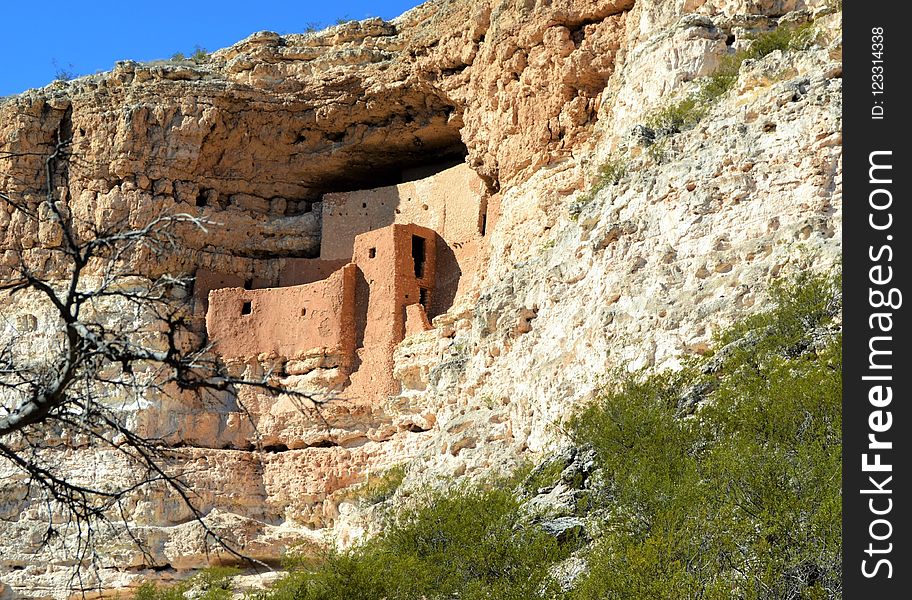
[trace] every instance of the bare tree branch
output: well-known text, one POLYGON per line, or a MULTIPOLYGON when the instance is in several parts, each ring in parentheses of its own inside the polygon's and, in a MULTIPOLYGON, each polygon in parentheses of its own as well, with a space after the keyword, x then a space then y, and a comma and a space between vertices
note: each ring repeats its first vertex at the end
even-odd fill
MULTIPOLYGON (((70 142, 58 132, 56 141, 45 158, 44 200, 36 204, 9 192, 0 192, 0 200, 37 227, 51 231, 52 242, 40 248, 14 247, 14 266, 0 269, 0 294, 37 303, 53 323, 47 333, 54 351, 37 357, 27 351, 14 335, 0 344, 0 458, 24 475, 26 499, 43 504, 49 517, 43 540, 47 545, 75 532, 74 560, 76 565, 93 564, 98 557, 93 544, 100 527, 107 527, 134 542, 152 567, 153 556, 143 547, 142 536, 129 524, 126 503, 130 496, 149 486, 164 486, 186 506, 204 532, 207 541, 239 561, 257 563, 220 536, 206 521, 206 515, 197 505, 198 498, 179 467, 180 454, 163 440, 144 437, 132 429, 124 406, 157 397, 188 393, 202 399, 227 394, 236 397, 239 389, 247 387, 292 398, 300 410, 311 410, 319 419, 322 399, 274 385, 270 371, 253 380, 233 376, 193 328, 191 306, 174 298, 191 285, 191 278, 179 274, 146 278, 132 265, 142 252, 158 258, 180 247, 179 227, 190 227, 206 233, 211 221, 185 213, 152 215, 139 225, 122 221, 102 225, 80 222, 60 196, 58 185, 66 182, 70 142), (129 476, 118 482, 73 477, 58 457, 62 449, 75 446, 109 450, 132 466, 129 476), (110 314, 112 306, 133 310, 142 317, 131 322, 120 314, 110 314), (47 273, 47 256, 53 257, 54 273, 47 273), (62 523, 53 514, 67 515, 62 523)), ((237 402, 257 436, 256 421, 241 401, 237 402)), ((86 583, 77 567, 72 584, 83 590, 86 583)), ((0 159, 21 156, 5 152, 0 159)))

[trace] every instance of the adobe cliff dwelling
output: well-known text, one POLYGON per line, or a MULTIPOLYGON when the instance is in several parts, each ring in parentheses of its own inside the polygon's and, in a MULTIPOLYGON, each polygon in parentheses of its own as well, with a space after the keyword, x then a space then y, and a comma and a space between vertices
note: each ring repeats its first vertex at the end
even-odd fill
POLYGON ((355 401, 397 394, 401 385, 393 378, 393 351, 406 335, 430 329, 430 319, 445 312, 474 278, 488 220, 488 195, 481 179, 465 163, 436 171, 435 166, 404 170, 405 183, 367 190, 327 193, 312 207, 321 212, 319 258, 286 258, 278 273, 279 286, 258 286, 253 278, 242 282, 235 274, 198 270, 194 299, 206 311, 206 331, 217 355, 235 360, 269 356, 275 364, 309 361, 313 369, 333 369, 333 375, 322 379, 331 391, 355 401))

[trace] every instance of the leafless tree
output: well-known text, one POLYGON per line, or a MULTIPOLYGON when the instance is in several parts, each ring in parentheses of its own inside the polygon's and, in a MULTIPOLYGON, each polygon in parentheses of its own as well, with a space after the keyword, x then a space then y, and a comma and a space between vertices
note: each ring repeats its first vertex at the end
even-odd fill
MULTIPOLYGON (((43 333, 50 345, 37 355, 7 322, 5 339, 0 339, 0 459, 19 472, 30 504, 43 504, 48 515, 44 543, 73 538, 76 565, 92 565, 96 556, 95 540, 103 526, 142 544, 128 524, 126 503, 130 496, 147 485, 165 485, 185 503, 205 531, 209 542, 241 561, 246 558, 211 529, 194 503, 194 493, 182 475, 178 455, 161 440, 142 436, 130 424, 130 409, 152 397, 180 394, 226 394, 243 385, 260 387, 266 393, 288 392, 271 386, 269 375, 257 381, 232 377, 193 328, 188 303, 176 299, 189 296, 190 278, 166 275, 150 278, 137 271, 136 256, 159 257, 178 249, 180 228, 205 229, 213 224, 191 214, 152 214, 136 225, 136 219, 100 225, 78 220, 56 190, 66 182, 70 141, 59 137, 46 160, 41 202, 29 202, 10 192, 0 192, 0 200, 45 233, 42 245, 18 244, 6 249, 6 266, 0 267, 0 305, 24 298, 48 325, 43 333), (74 476, 60 456, 67 447, 111 452, 131 466, 127 484, 86 475, 74 476)), ((84 589, 83 569, 77 568, 72 585, 84 589)))

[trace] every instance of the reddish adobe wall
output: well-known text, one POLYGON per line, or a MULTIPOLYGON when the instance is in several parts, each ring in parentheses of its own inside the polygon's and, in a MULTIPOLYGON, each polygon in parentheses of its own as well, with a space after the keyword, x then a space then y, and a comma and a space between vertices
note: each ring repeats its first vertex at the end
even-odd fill
POLYGON ((285 287, 317 282, 328 277, 352 259, 355 236, 396 223, 416 223, 438 232, 437 242, 436 294, 426 310, 430 318, 445 312, 456 297, 470 286, 485 246, 482 230, 492 227, 496 211, 496 197, 487 198, 483 183, 471 169, 462 164, 412 182, 377 189, 345 193, 326 194, 324 203, 317 203, 313 206, 322 212, 321 258, 312 259, 286 258, 268 262, 271 266, 253 267, 253 272, 272 272, 269 279, 264 276, 245 279, 231 272, 224 273, 203 269, 197 271, 194 295, 196 315, 206 315, 209 291, 228 287, 243 287, 257 289, 274 286, 285 287))
MULTIPOLYGON (((433 230, 415 225, 396 224, 356 236, 351 261, 322 281, 293 286, 250 290, 235 287, 210 291, 207 330, 218 354, 227 357, 250 357, 269 352, 292 360, 318 348, 343 355, 346 370, 351 373, 350 385, 342 394, 353 399, 372 400, 399 393, 399 384, 393 377, 393 349, 405 337, 407 320, 412 330, 427 327, 426 308, 434 302, 439 237, 433 230)), ((301 271, 326 267, 315 263, 299 263, 301 271)))
POLYGON ((325 279, 348 263, 348 259, 329 260, 296 258, 294 259, 286 259, 284 268, 280 272, 278 285, 282 287, 310 283, 325 279))
POLYGON ((412 304, 406 306, 406 312, 405 335, 408 336, 432 329, 431 325, 424 307, 420 304, 412 304))
POLYGON ((248 260, 248 272, 260 273, 260 276, 244 277, 234 272, 219 272, 203 268, 196 269, 193 295, 194 305, 194 314, 204 317, 208 308, 208 293, 213 290, 232 287, 239 287, 247 289, 258 289, 272 287, 284 287, 316 282, 325 279, 348 263, 348 259, 327 261, 321 259, 287 258, 281 259, 248 260))
POLYGON ((216 352, 225 357, 244 357, 270 353, 289 358, 295 358, 317 348, 323 348, 348 358, 347 365, 351 364, 355 347, 355 306, 356 266, 349 264, 322 281, 290 287, 247 290, 238 287, 217 289, 210 292, 206 324, 210 340, 214 342, 216 352))
POLYGON ((354 244, 353 261, 358 267, 363 278, 359 279, 356 297, 356 322, 361 342, 357 351, 356 370, 352 375, 350 388, 344 394, 354 398, 382 397, 400 392, 399 385, 392 376, 393 368, 392 355, 395 347, 405 337, 406 306, 433 300, 436 271, 436 249, 437 235, 433 230, 415 225, 397 225, 358 235, 354 244), (416 240, 422 240, 424 263, 417 266, 414 256, 416 240))
POLYGON ((258 287, 265 287, 266 283, 259 279, 247 281, 242 276, 230 273, 220 273, 201 268, 196 271, 194 283, 194 313, 205 315, 208 309, 208 294, 213 290, 231 287, 249 288, 258 287))
POLYGON ((323 234, 321 240, 320 258, 324 260, 351 258, 355 237, 364 232, 376 230, 391 224, 415 224, 432 229, 450 244, 468 241, 478 235, 486 188, 482 181, 468 165, 461 164, 420 180, 376 189, 327 194, 323 197, 322 212, 323 234))
POLYGON ((350 259, 355 237, 366 232, 380 229, 391 224, 416 224, 434 230, 439 235, 437 253, 437 298, 428 309, 431 317, 446 311, 459 293, 468 288, 477 269, 477 260, 482 248, 482 230, 485 224, 487 207, 486 189, 481 179, 465 163, 419 180, 389 187, 343 193, 333 193, 324 195, 322 208, 323 230, 320 259, 325 260, 350 259))

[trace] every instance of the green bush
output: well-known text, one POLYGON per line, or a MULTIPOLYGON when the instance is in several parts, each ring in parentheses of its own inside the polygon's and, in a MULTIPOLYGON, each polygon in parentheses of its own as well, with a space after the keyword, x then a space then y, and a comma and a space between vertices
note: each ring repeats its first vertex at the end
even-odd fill
POLYGON ((671 154, 667 138, 661 138, 649 145, 647 149, 647 154, 656 164, 665 162, 671 154))
POLYGON ((690 96, 663 107, 649 116, 646 121, 647 126, 654 130, 669 132, 678 132, 692 126, 705 116, 707 110, 697 97, 690 96))
POLYGON ((599 166, 597 178, 597 184, 602 187, 609 185, 613 185, 619 182, 627 173, 627 161, 624 157, 612 155, 603 163, 599 166))
POLYGON ((519 527, 519 502, 503 482, 489 489, 474 489, 433 494, 417 507, 404 511, 390 520, 383 534, 348 552, 331 553, 316 561, 302 561, 292 572, 261 598, 272 600, 373 600, 440 599, 457 597, 463 599, 529 599, 551 597, 553 584, 548 583, 547 568, 566 553, 553 538, 533 527, 519 527))
POLYGON ((606 187, 617 184, 627 173, 628 163, 627 159, 623 156, 613 154, 606 159, 598 168, 596 174, 595 179, 589 190, 577 198, 577 202, 581 204, 587 203, 593 200, 598 192, 606 187))
POLYGON ((214 566, 202 570, 191 578, 185 581, 169 586, 160 586, 152 582, 146 582, 139 587, 135 596, 135 600, 186 600, 185 593, 192 589, 199 590, 199 594, 195 595, 196 600, 230 600, 232 596, 231 587, 232 578, 241 572, 238 568, 226 566, 214 566))
POLYGON ((522 485, 527 491, 534 494, 541 489, 552 489, 559 481, 566 464, 556 456, 554 459, 544 462, 530 470, 529 475, 523 478, 522 485))
POLYGON ((720 344, 733 343, 713 358, 695 362, 681 372, 628 380, 572 419, 570 430, 575 443, 593 445, 607 482, 611 516, 605 524, 605 533, 591 552, 589 577, 573 592, 576 599, 631 598, 830 598, 840 596, 841 537, 841 340, 836 333, 812 343, 838 310, 838 280, 802 276, 794 285, 775 287, 776 310, 747 319, 720 338, 720 344), (693 416, 681 419, 679 406, 684 390, 705 389, 706 398, 693 416))
POLYGON ((770 31, 762 33, 753 39, 748 49, 726 56, 714 73, 705 80, 701 86, 700 95, 703 100, 707 102, 714 101, 732 88, 736 82, 741 65, 747 59, 759 59, 777 50, 786 51, 793 51, 806 49, 812 41, 815 30, 812 21, 793 28, 782 26, 770 31))
POLYGON ((731 89, 732 89, 737 81, 741 64, 745 59, 744 53, 740 52, 732 55, 725 56, 720 63, 715 72, 703 80, 698 94, 701 101, 707 104, 711 104, 720 98, 731 89))
POLYGON ((185 586, 180 584, 171 586, 159 586, 153 582, 145 582, 138 588, 134 598, 136 600, 186 600, 182 593, 187 590, 185 586))
POLYGON ((659 109, 647 118, 646 125, 656 130, 674 133, 693 126, 707 114, 710 106, 733 88, 737 81, 740 68, 744 61, 750 59, 759 59, 776 50, 786 51, 806 49, 814 39, 814 25, 810 22, 796 27, 783 26, 760 34, 753 39, 748 49, 725 56, 712 74, 703 79, 697 93, 659 109))
POLYGON ((206 49, 196 44, 194 51, 189 58, 195 63, 201 64, 209 61, 210 55, 206 49))
POLYGON ((188 56, 181 52, 176 52, 170 57, 169 61, 176 62, 191 61, 196 64, 202 64, 208 62, 210 59, 210 55, 207 50, 199 45, 195 45, 193 53, 188 56))
POLYGON ((773 30, 762 33, 752 40, 749 48, 745 53, 745 58, 758 59, 763 57, 776 50, 787 51, 805 50, 812 40, 814 26, 811 21, 795 27, 780 26, 773 30))
POLYGON ((387 500, 393 496, 401 484, 406 474, 406 470, 404 465, 396 465, 373 477, 368 476, 368 480, 351 492, 350 497, 363 500, 367 505, 377 504, 387 500))

